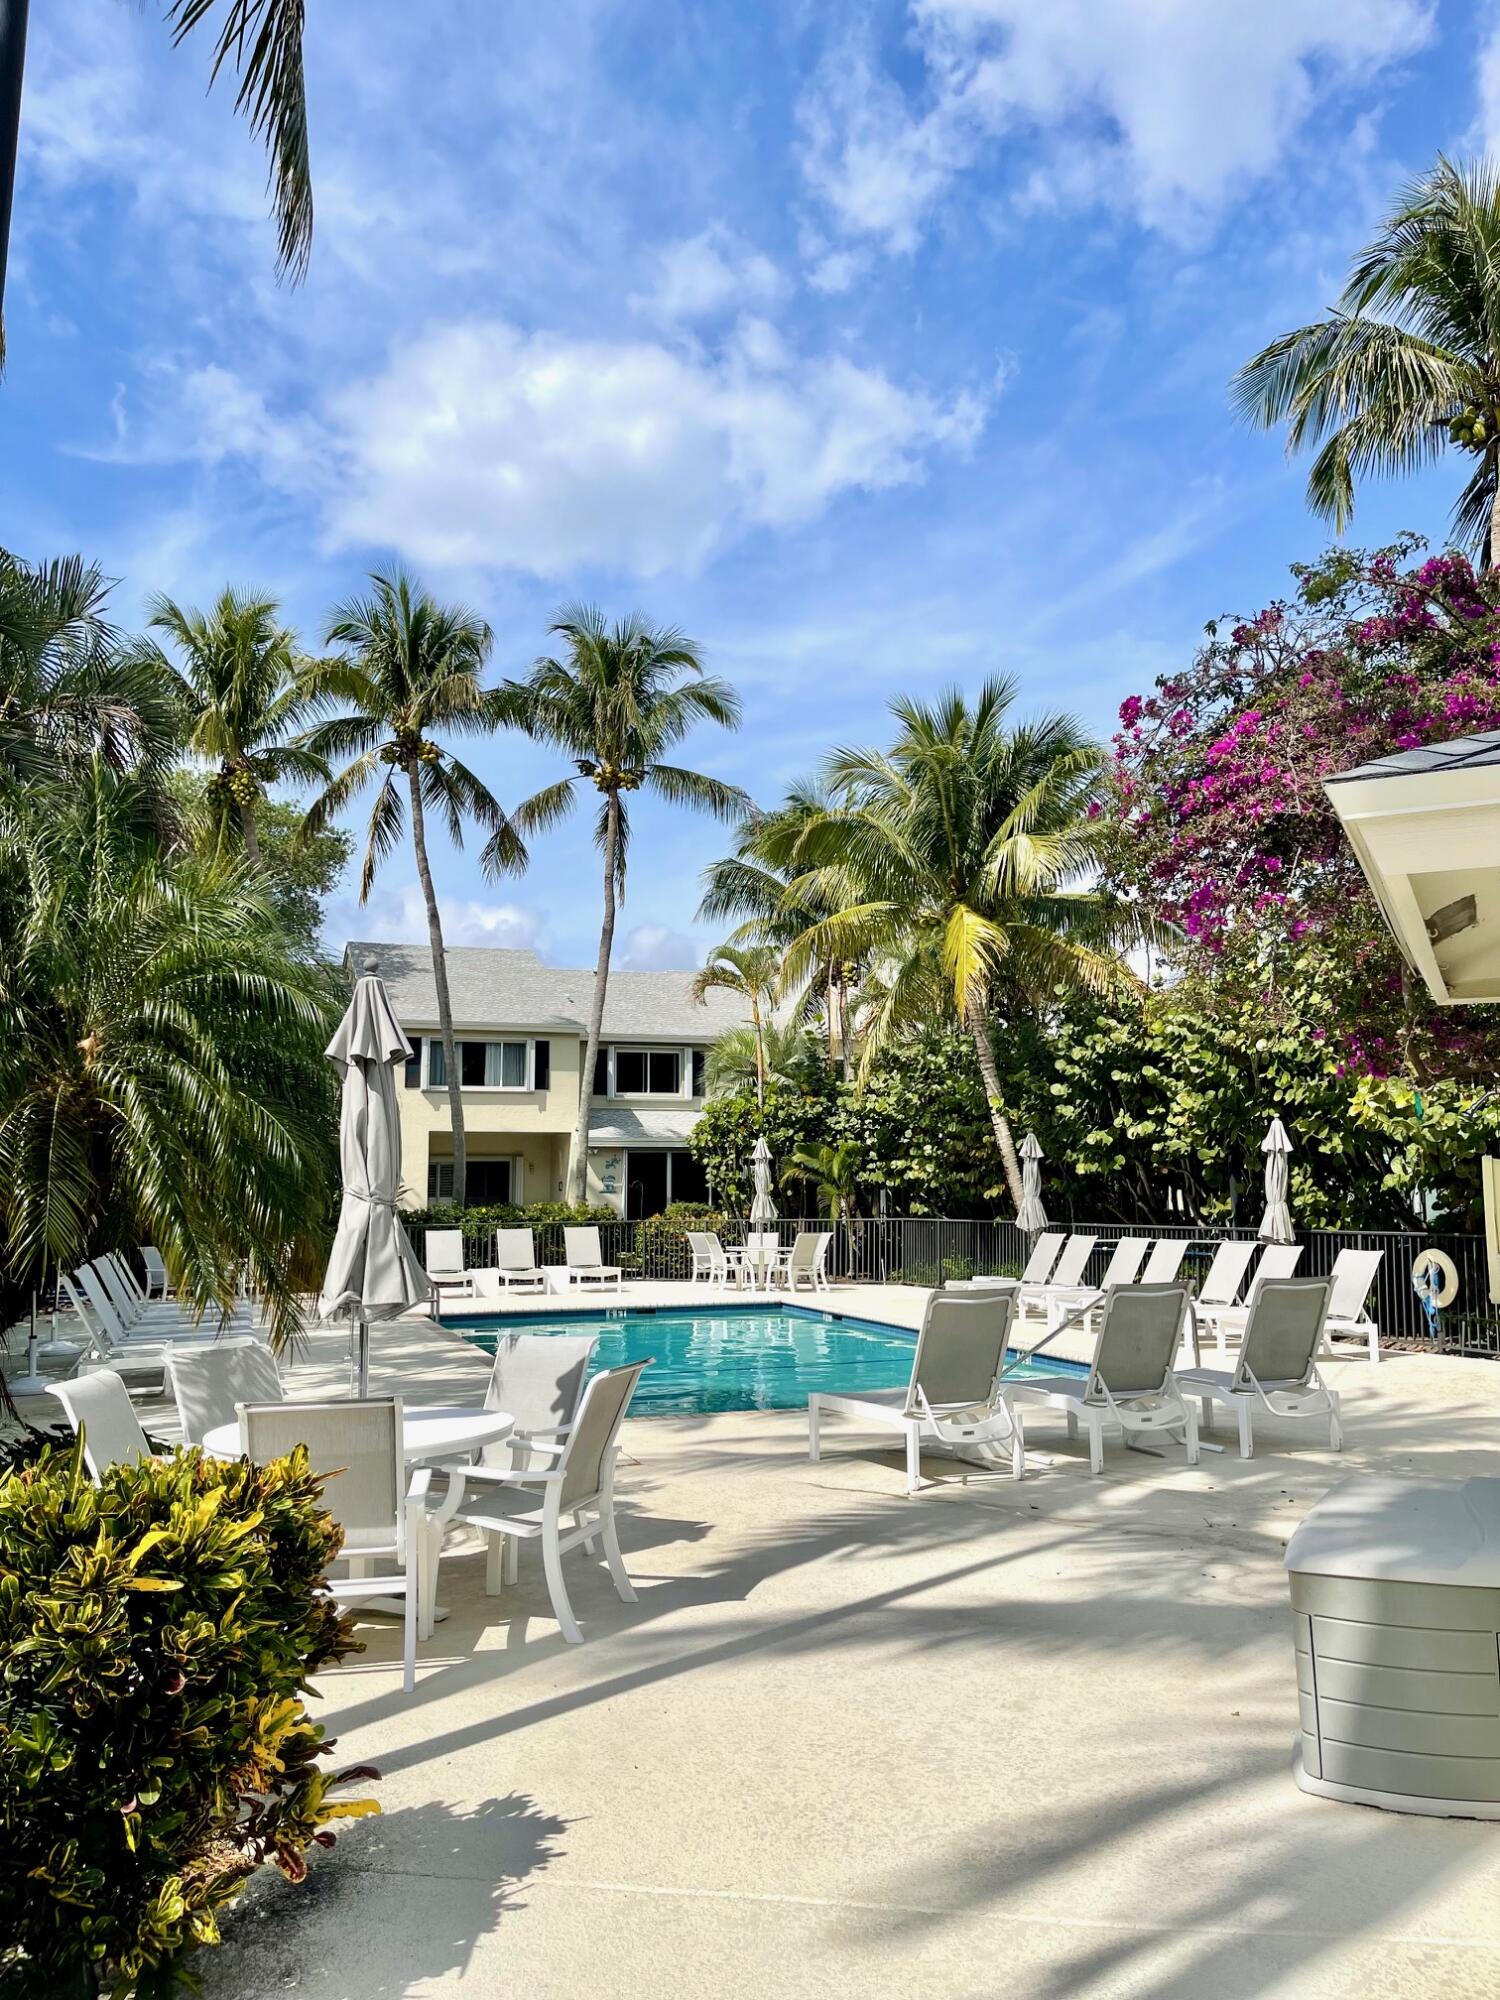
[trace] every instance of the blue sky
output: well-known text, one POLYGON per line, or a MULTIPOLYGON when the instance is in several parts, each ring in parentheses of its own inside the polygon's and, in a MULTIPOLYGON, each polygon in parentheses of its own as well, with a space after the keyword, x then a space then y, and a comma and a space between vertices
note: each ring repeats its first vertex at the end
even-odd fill
MULTIPOLYGON (((771 802, 832 743, 880 740, 889 696, 1015 673, 1026 709, 1066 706, 1106 733, 1122 697, 1188 655, 1209 616, 1256 607, 1327 539, 1303 508, 1304 471, 1229 418, 1226 378, 1266 338, 1319 313, 1392 190, 1435 156, 1500 139, 1500 9, 1439 0, 915 0, 865 7, 810 0, 504 0, 310 0, 307 45, 318 224, 308 283, 278 288, 261 161, 220 90, 205 98, 208 42, 174 52, 154 11, 116 0, 34 9, 7 311, 11 363, 0 397, 0 541, 33 557, 81 548, 117 576, 124 623, 154 588, 197 603, 228 581, 273 590, 312 640, 328 607, 394 558, 490 618, 501 671, 525 670, 557 605, 578 597, 684 627, 744 696, 744 729, 695 738, 685 756, 771 802)), ((585 818, 540 843, 525 877, 486 884, 469 854, 439 856, 450 941, 534 944, 554 961, 592 962, 599 874, 585 818)), ((699 868, 723 846, 714 823, 641 806, 618 963, 688 965, 712 938, 692 926, 699 868)), ((1408 525, 1440 537, 1458 471, 1362 494, 1354 535, 1375 542, 1408 525)), ((340 898, 330 932, 423 937, 410 857, 394 857, 365 915, 340 898)), ((552 755, 502 737, 473 758, 507 805, 557 773, 552 755)))

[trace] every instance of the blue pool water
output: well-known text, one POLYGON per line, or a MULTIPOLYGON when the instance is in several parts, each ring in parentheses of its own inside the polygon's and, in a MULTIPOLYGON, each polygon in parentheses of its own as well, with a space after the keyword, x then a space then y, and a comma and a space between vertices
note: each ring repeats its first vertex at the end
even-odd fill
MULTIPOLYGON (((499 1329, 544 1333, 588 1332, 597 1336, 596 1370, 650 1359, 631 1408, 635 1414, 698 1413, 804 1407, 811 1390, 854 1392, 906 1386, 911 1374, 913 1338, 874 1324, 801 1309, 764 1311, 723 1308, 690 1313, 622 1308, 598 1313, 493 1315, 444 1313, 444 1325, 492 1354, 499 1329)), ((1030 1372, 1058 1372, 1067 1364, 1053 1364, 1030 1372)))

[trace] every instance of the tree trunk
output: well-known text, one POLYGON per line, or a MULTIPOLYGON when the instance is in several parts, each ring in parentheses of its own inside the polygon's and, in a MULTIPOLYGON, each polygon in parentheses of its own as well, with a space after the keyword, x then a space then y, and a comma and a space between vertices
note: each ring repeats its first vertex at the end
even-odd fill
POLYGON ((1023 1195, 1020 1161, 1009 1124, 1001 1105, 1000 1082, 990 1038, 988 1021, 983 1008, 971 1003, 966 1010, 966 1024, 971 1035, 986 1093, 994 1135, 1001 1157, 1008 1189, 1017 1212, 1021 1207, 1023 1195))
POLYGON ((417 868, 426 906, 434 979, 449 1099, 452 1136, 454 1205, 464 1207, 466 1198, 466 1154, 460 1066, 457 1057, 440 914, 428 858, 418 769, 413 767, 408 770, 411 797, 413 841, 417 868))
POLYGON ((258 866, 260 861, 260 851, 253 803, 240 802, 238 808, 241 828, 244 857, 251 866, 258 866))
POLYGON ((608 794, 604 844, 604 887, 603 914, 588 1032, 580 1081, 579 1107, 570 1166, 570 1199, 577 1204, 587 1199, 587 1141, 594 1073, 600 1041, 616 917, 616 869, 619 828, 619 802, 616 792, 608 794))
POLYGON ((837 988, 837 997, 842 1078, 846 1084, 852 1080, 853 1072, 847 981, 841 967, 837 988))
POLYGON ((755 1045, 756 1089, 758 1109, 764 1111, 766 1070, 763 1030, 758 991, 751 994, 752 1018, 755 1045))
POLYGON ((1495 478, 1485 552, 1485 565, 1492 568, 1500 564, 1500 457, 1492 454, 1491 463, 1495 478))
POLYGON ((838 1066, 837 1033, 836 979, 834 966, 830 963, 826 976, 825 1019, 829 1070, 834 1070, 838 1066))

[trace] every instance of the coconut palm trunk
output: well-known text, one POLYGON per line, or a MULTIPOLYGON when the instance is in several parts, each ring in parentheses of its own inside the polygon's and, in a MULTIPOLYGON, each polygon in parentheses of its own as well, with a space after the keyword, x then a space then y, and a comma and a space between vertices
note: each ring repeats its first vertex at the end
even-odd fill
POLYGON ((763 1025, 758 992, 752 996, 751 1003, 755 1050, 756 1092, 758 1109, 764 1110, 766 1076, 766 1060, 763 1025))
POLYGON ((417 869, 426 907, 434 979, 450 1109, 453 1162, 453 1203, 459 1208, 466 1204, 466 1145, 463 1114, 461 1075, 457 1057, 440 913, 427 852, 424 812, 417 765, 408 766, 412 819, 412 834, 417 869))
POLYGON ((1500 567, 1500 455, 1491 453, 1491 475, 1493 486, 1485 559, 1486 567, 1500 567))
POLYGON ((602 1034, 602 1025, 616 919, 616 889, 619 837, 619 799, 612 789, 607 796, 603 848, 604 859, 603 912, 587 1039, 580 1082, 579 1105, 570 1171, 570 1200, 581 1204, 587 1197, 587 1141, 594 1073, 602 1034))
POLYGON ((987 1015, 982 1005, 972 1001, 966 1010, 966 1024, 970 1032, 983 1082, 993 1131, 1001 1158, 1011 1200, 1019 1212, 1023 1199, 1021 1164, 1011 1129, 1002 1107, 1000 1081, 990 1037, 987 1015))
POLYGON ((252 867, 259 867, 260 851, 253 803, 241 801, 238 807, 245 858, 252 867))

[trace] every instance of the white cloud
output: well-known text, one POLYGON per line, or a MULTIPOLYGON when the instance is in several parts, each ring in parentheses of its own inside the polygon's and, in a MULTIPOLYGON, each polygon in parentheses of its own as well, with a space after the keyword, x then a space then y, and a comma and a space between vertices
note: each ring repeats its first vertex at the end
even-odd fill
MULTIPOLYGON (((425 903, 419 884, 412 882, 389 887, 377 886, 362 907, 351 894, 329 898, 323 921, 323 935, 330 948, 339 949, 351 938, 379 938, 390 942, 426 946, 429 940, 425 903)), ((544 920, 535 912, 516 904, 439 896, 439 908, 446 945, 478 945, 539 949, 545 938, 544 920)))
POLYGON ((1473 143, 1493 159, 1500 159, 1500 6, 1491 0, 1485 11, 1487 31, 1480 42, 1476 67, 1478 111, 1473 143))
POLYGON ((644 316, 669 322, 692 321, 714 317, 741 307, 763 307, 776 301, 787 290, 784 278, 773 262, 762 254, 751 250, 723 225, 715 224, 693 237, 670 245, 656 254, 654 283, 648 292, 632 295, 630 306, 644 316))
POLYGON ((220 368, 192 371, 166 427, 171 437, 148 448, 211 459, 239 453, 283 492, 317 494, 327 546, 394 548, 417 564, 519 569, 550 578, 584 564, 649 575, 698 565, 717 547, 746 528, 808 522, 844 493, 892 488, 922 478, 929 454, 971 446, 985 420, 988 394, 961 393, 947 402, 839 355, 808 357, 790 351, 769 322, 746 317, 716 353, 684 353, 652 340, 580 339, 479 318, 438 327, 396 345, 381 370, 334 393, 316 419, 281 424, 268 416, 263 399, 220 368), (196 447, 183 443, 184 426, 196 430, 196 447))
POLYGON ((632 929, 617 950, 614 962, 624 970, 695 970, 704 960, 704 947, 693 935, 661 924, 643 924, 632 929))
POLYGON ((912 0, 913 35, 925 61, 924 94, 916 101, 845 50, 829 61, 802 107, 803 169, 810 186, 845 236, 877 238, 895 252, 910 250, 950 181, 1001 136, 1033 146, 1018 195, 1029 202, 1105 202, 1126 206, 1148 225, 1174 231, 1190 225, 1269 171, 1324 99, 1418 49, 1432 29, 1433 0, 1260 0, 1253 6, 1205 5, 1202 0, 922 0, 912 0))

